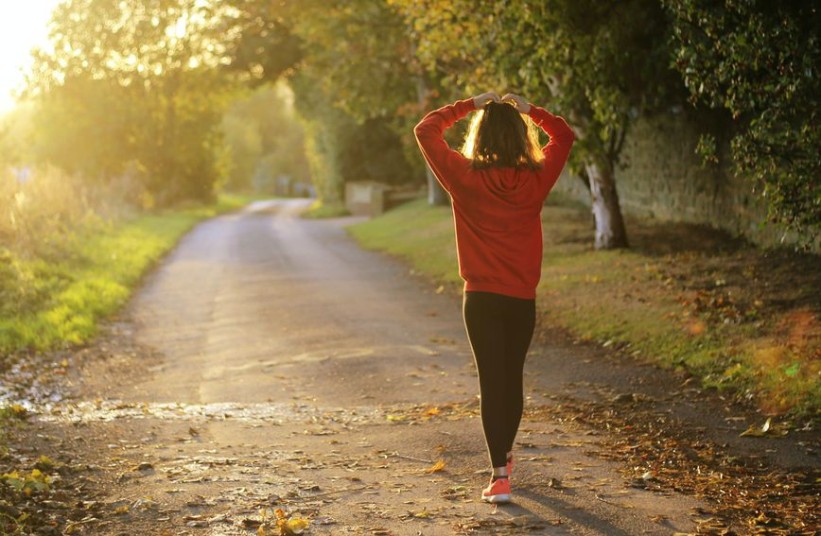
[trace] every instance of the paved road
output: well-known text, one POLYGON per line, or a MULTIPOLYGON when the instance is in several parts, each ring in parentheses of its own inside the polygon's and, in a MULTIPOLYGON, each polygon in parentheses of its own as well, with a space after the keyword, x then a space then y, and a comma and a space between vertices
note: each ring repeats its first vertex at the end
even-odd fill
MULTIPOLYGON (((497 508, 475 500, 486 479, 486 459, 477 412, 476 380, 460 317, 458 298, 412 276, 400 262, 358 248, 343 227, 353 219, 314 221, 297 217, 306 206, 304 201, 278 201, 253 205, 243 212, 205 222, 191 232, 149 278, 128 309, 124 331, 136 350, 116 359, 89 364, 82 399, 62 416, 86 428, 90 454, 97 448, 98 484, 108 489, 105 502, 113 514, 95 528, 95 534, 253 534, 261 512, 280 507, 293 516, 312 520, 311 534, 447 535, 452 534, 582 534, 616 536, 694 531, 693 509, 703 505, 689 497, 628 487, 622 467, 595 454, 599 432, 531 411, 522 425, 517 454, 520 461, 514 480, 515 504, 497 508)), ((570 381, 577 359, 570 346, 551 346, 544 341, 532 348, 527 378, 530 409, 549 403, 550 392, 570 381)))
MULTIPOLYGON (((453 300, 436 296, 408 276, 406 269, 397 263, 355 247, 338 222, 307 221, 296 217, 306 204, 299 200, 254 205, 249 211, 208 222, 199 227, 169 259, 135 301, 135 316, 141 328, 140 340, 162 350, 166 357, 161 373, 138 387, 153 399, 203 403, 224 401, 263 402, 273 397, 309 396, 321 405, 357 406, 367 397, 378 397, 381 404, 436 402, 454 397, 448 390, 433 397, 421 382, 405 373, 437 362, 444 343, 450 358, 445 365, 463 364, 466 355, 458 316, 453 314, 453 300)), ((462 378, 456 387, 463 398, 475 385, 462 378)))

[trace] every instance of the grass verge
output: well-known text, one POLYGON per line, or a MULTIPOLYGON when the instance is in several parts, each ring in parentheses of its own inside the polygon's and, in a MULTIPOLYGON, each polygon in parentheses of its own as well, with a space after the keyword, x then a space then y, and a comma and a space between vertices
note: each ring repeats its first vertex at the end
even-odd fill
POLYGON ((86 341, 95 334, 98 320, 115 311, 124 304, 145 271, 173 246, 193 225, 202 220, 241 207, 250 200, 246 195, 220 195, 216 203, 205 206, 193 206, 144 215, 121 221, 99 222, 75 232, 67 232, 47 247, 40 248, 37 255, 17 255, 13 250, 0 248, 0 341, 0 357, 24 350, 42 350, 86 341))
MULTIPOLYGON (((545 247, 538 305, 545 324, 564 328, 577 337, 615 347, 632 356, 666 366, 683 368, 699 378, 704 386, 730 390, 741 398, 754 399, 765 412, 817 417, 821 408, 821 329, 819 321, 817 257, 758 250, 707 228, 634 220, 628 222, 633 246, 630 250, 596 251, 591 249, 592 233, 589 212, 577 206, 548 205, 543 212, 545 247)), ((415 270, 443 283, 459 285, 450 210, 446 207, 428 207, 423 200, 403 206, 382 216, 350 227, 350 233, 366 248, 384 251, 406 259, 415 270)))
POLYGON ((312 219, 332 218, 350 215, 349 211, 342 204, 336 203, 324 203, 320 200, 316 200, 312 204, 306 211, 302 213, 302 217, 312 219))

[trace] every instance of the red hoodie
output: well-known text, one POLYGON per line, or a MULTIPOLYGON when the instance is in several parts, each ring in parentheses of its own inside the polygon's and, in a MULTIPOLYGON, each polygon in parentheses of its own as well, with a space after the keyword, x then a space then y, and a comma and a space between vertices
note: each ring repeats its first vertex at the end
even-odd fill
POLYGON ((556 182, 566 162, 575 137, 565 120, 531 104, 529 115, 548 135, 551 141, 542 149, 545 159, 541 169, 496 168, 472 169, 470 160, 448 146, 443 137, 444 131, 476 108, 473 99, 465 99, 428 113, 414 129, 419 146, 432 171, 452 199, 460 274, 465 281, 465 290, 489 292, 533 300, 540 277, 543 245, 540 213, 544 201, 556 182))

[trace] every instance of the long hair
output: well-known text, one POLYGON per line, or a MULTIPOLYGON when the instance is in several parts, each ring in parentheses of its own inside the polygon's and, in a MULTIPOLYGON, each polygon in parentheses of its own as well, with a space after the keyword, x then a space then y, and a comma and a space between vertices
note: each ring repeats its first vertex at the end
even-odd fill
POLYGON ((461 153, 470 160, 474 169, 502 167, 537 169, 541 167, 543 156, 539 148, 538 133, 534 124, 529 118, 524 118, 511 104, 505 103, 490 102, 477 113, 471 122, 461 153))

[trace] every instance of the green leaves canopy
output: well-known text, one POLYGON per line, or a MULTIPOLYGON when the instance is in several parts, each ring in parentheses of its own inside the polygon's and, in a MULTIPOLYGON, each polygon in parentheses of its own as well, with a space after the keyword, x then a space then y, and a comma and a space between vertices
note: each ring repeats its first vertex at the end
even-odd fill
POLYGON ((52 50, 37 50, 28 93, 40 99, 38 151, 43 159, 85 176, 107 180, 122 174, 134 175, 144 185, 147 204, 167 204, 186 198, 209 199, 220 176, 218 125, 228 92, 224 77, 214 68, 221 64, 225 49, 215 29, 221 13, 214 6, 193 0, 67 0, 56 8, 51 25, 52 50))
POLYGON ((666 45, 667 17, 656 0, 630 0, 622 2, 603 2, 592 0, 552 0, 540 2, 521 0, 476 3, 465 0, 390 0, 410 19, 419 43, 418 55, 425 66, 442 77, 444 83, 454 91, 476 93, 490 89, 520 92, 534 103, 545 105, 566 116, 583 136, 573 153, 581 160, 594 159, 611 167, 618 161, 624 136, 632 120, 640 114, 664 109, 681 96, 680 82, 669 66, 669 51, 666 45))
MULTIPOLYGON (((808 244, 817 238, 821 217, 821 119, 818 103, 821 87, 819 80, 821 61, 821 12, 815 2, 799 1, 769 2, 761 0, 738 0, 719 2, 699 0, 664 0, 664 4, 674 18, 675 65, 682 75, 693 102, 728 111, 736 121, 731 143, 731 153, 736 173, 752 178, 758 192, 767 200, 771 219, 801 233, 808 244)), ((717 144, 715 138, 707 138, 703 146, 715 149, 717 144)))

